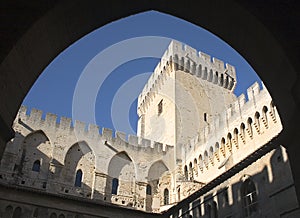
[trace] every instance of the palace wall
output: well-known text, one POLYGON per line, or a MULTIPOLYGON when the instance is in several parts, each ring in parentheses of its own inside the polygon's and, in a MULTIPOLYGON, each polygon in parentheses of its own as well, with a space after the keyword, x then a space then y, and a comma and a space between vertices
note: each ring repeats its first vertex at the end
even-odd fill
MULTIPOLYGON (((138 98, 138 136, 128 135, 117 131, 113 135, 113 130, 89 124, 63 117, 59 119, 56 115, 35 109, 29 111, 22 105, 14 123, 15 137, 7 145, 0 165, 0 184, 28 188, 63 197, 71 196, 111 204, 159 213, 179 202, 237 165, 267 144, 280 133, 283 128, 277 111, 269 93, 262 83, 262 90, 257 82, 247 89, 247 98, 243 94, 237 98, 233 93, 236 83, 236 75, 234 67, 208 55, 175 41, 172 41, 138 98)), ((203 203, 208 199, 214 199, 223 189, 229 190, 239 182, 239 178, 259 175, 256 184, 261 180, 266 183, 263 195, 280 190, 292 183, 277 174, 290 173, 286 152, 281 148, 284 165, 277 164, 275 170, 273 157, 278 149, 267 154, 248 167, 244 169, 200 199, 202 210, 206 210, 203 203)), ((234 193, 228 195, 227 209, 236 197, 234 193)), ((262 202, 268 210, 272 208, 264 196, 262 202)), ((214 203, 209 207, 224 207, 214 203)))

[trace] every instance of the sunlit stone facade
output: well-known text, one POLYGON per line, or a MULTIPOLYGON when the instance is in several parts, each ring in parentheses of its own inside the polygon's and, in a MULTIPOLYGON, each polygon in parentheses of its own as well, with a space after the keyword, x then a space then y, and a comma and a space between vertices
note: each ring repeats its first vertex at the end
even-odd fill
POLYGON ((234 91, 237 81, 234 67, 208 55, 173 40, 139 96, 137 112, 139 116, 137 136, 128 135, 105 128, 100 131, 98 126, 90 125, 77 121, 71 126, 71 119, 62 117, 58 120, 56 115, 47 113, 43 120, 43 112, 35 109, 28 112, 26 107, 22 106, 14 122, 15 138, 8 143, 1 162, 0 175, 0 183, 8 187, 38 193, 42 196, 54 196, 59 198, 62 203, 54 206, 48 198, 39 201, 39 197, 35 197, 35 203, 20 199, 16 202, 14 195, 4 196, 0 199, 0 217, 32 217, 109 217, 109 213, 99 214, 93 211, 94 204, 113 205, 154 213, 166 214, 170 208, 194 193, 207 187, 228 172, 234 173, 179 210, 172 217, 294 217, 298 207, 286 150, 279 144, 266 153, 267 147, 273 148, 272 139, 282 131, 281 121, 271 97, 264 85, 254 84, 247 89, 247 95, 235 96, 234 91), (84 209, 68 206, 64 199, 73 199, 86 202, 91 206, 84 209), (256 154, 261 154, 260 159, 253 159, 256 154))

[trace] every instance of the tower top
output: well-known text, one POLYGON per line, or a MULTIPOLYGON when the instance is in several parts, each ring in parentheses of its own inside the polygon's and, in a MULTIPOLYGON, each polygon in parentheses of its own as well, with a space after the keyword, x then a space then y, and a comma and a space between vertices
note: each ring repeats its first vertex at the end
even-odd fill
POLYGON ((147 102, 150 97, 150 93, 157 89, 157 85, 162 83, 160 81, 163 77, 163 73, 168 67, 170 65, 174 66, 173 70, 180 70, 193 75, 201 79, 212 83, 224 88, 231 92, 233 92, 237 83, 235 67, 227 63, 225 65, 224 62, 201 51, 197 52, 197 50, 187 45, 175 40, 172 40, 169 45, 167 49, 164 53, 160 61, 155 68, 153 73, 148 80, 138 98, 138 108, 142 108, 143 105, 147 102))

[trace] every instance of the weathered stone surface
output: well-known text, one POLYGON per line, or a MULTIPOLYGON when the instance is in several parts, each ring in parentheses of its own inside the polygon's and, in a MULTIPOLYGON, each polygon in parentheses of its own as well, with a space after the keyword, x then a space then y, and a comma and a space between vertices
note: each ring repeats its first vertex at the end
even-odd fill
MULTIPOLYGON (((282 131, 282 126, 278 113, 266 88, 260 89, 258 82, 247 89, 247 102, 244 95, 236 97, 233 93, 236 83, 235 68, 219 60, 201 52, 197 53, 194 49, 173 40, 138 99, 138 112, 140 119, 138 125, 138 136, 128 136, 118 131, 114 137, 111 129, 103 128, 101 134, 97 125, 88 125, 77 120, 72 128, 70 118, 61 118, 57 124, 57 115, 47 114, 45 120, 41 119, 43 112, 33 108, 28 116, 25 105, 21 107, 13 127, 17 133, 14 139, 7 144, 1 163, 0 183, 30 188, 59 196, 73 196, 98 202, 106 202, 142 210, 161 212, 187 197, 230 169, 266 144, 282 131)), ((264 156, 209 192, 211 202, 218 202, 220 208, 219 191, 228 188, 228 204, 233 204, 233 199, 240 199, 234 195, 241 189, 236 184, 242 185, 241 178, 252 178, 258 193, 262 180, 265 184, 261 196, 262 207, 270 208, 274 205, 280 205, 276 199, 270 203, 263 198, 284 188, 293 183, 285 149, 281 147, 264 156), (274 159, 282 158, 282 164, 277 163, 274 159)), ((292 209, 295 204, 295 199, 291 197, 289 203, 282 206, 278 214, 287 208, 292 209)), ((292 195, 293 190, 287 189, 281 193, 281 197, 292 195)), ((200 198, 202 208, 206 201, 206 195, 200 198)))

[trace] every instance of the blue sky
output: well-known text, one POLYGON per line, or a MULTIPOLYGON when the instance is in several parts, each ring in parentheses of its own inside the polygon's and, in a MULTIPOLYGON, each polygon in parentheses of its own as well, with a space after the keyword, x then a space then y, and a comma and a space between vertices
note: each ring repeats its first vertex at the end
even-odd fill
POLYGON ((171 39, 180 41, 198 50, 206 53, 236 67, 237 75, 237 85, 235 92, 236 96, 246 92, 247 87, 260 79, 248 63, 232 48, 223 41, 211 33, 199 27, 178 18, 154 11, 150 11, 118 20, 96 30, 85 36, 70 46, 53 60, 40 76, 22 103, 30 109, 34 108, 53 113, 59 116, 71 117, 87 123, 95 123, 101 127, 105 127, 133 134, 136 130, 137 117, 136 112, 136 98, 150 74, 154 69, 171 39), (90 75, 84 86, 84 90, 81 94, 81 101, 75 102, 79 92, 80 83, 86 75, 90 75), (100 78, 110 66, 113 66, 106 77, 100 78), (92 89, 93 84, 98 84, 98 89, 92 89), (74 101, 76 106, 74 111, 74 101), (106 53, 106 59, 103 58, 106 53))

